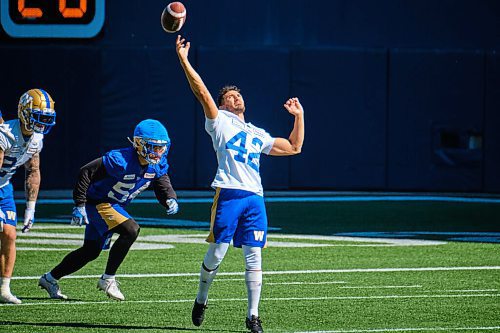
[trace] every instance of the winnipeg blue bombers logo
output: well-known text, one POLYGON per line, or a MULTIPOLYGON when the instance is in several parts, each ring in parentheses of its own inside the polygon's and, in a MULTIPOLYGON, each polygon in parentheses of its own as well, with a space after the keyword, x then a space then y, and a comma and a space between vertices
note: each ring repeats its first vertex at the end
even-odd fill
POLYGON ((8 221, 9 220, 16 220, 16 212, 12 211, 6 211, 8 221))
POLYGON ((255 241, 262 242, 264 237, 264 231, 255 230, 253 231, 254 235, 255 241))

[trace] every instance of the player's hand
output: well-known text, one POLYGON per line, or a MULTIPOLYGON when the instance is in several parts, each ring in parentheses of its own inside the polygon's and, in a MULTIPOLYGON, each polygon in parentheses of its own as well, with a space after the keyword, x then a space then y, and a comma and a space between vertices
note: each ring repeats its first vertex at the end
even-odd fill
POLYGON ((172 215, 177 213, 179 209, 179 206, 177 200, 173 198, 171 198, 166 200, 167 208, 167 213, 168 215, 172 215))
POLYGON ((295 116, 301 115, 303 112, 303 108, 298 99, 298 98, 295 97, 293 98, 288 99, 284 105, 285 109, 291 114, 295 116))
POLYGON ((89 224, 85 207, 84 206, 78 207, 78 206, 73 208, 71 223, 71 225, 80 226, 89 224))
POLYGON ((180 35, 178 35, 176 41, 176 51, 178 55, 179 59, 183 60, 187 60, 190 47, 190 42, 186 42, 184 38, 180 35))
POLYGON ((35 211, 35 209, 31 208, 26 208, 24 214, 24 221, 22 231, 22 233, 30 232, 29 231, 32 227, 35 221, 34 217, 35 211))

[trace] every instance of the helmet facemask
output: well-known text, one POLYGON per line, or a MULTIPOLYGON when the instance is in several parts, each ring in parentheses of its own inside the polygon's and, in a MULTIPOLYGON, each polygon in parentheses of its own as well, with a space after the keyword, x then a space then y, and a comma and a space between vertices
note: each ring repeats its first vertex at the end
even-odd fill
POLYGON ((162 157, 167 155, 170 147, 170 142, 160 140, 144 138, 140 137, 134 136, 133 142, 129 139, 132 143, 138 154, 140 156, 150 164, 157 164, 161 161, 162 157))
POLYGON ((31 109, 29 121, 30 125, 32 131, 43 134, 47 134, 55 124, 56 114, 53 109, 45 109, 43 110, 31 109))

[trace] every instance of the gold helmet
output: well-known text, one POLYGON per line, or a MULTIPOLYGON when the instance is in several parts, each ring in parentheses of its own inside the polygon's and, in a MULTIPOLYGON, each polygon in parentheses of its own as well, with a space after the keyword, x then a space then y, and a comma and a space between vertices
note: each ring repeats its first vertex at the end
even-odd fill
POLYGON ((18 109, 18 116, 25 129, 30 132, 32 131, 46 135, 55 124, 56 114, 54 107, 54 102, 50 95, 45 90, 39 89, 31 89, 24 93, 19 100, 18 109))

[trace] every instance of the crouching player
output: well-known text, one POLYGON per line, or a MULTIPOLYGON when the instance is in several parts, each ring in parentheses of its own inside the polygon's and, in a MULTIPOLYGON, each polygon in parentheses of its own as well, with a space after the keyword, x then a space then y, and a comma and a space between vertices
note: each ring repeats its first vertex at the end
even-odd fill
POLYGON ((54 101, 46 91, 41 89, 30 89, 21 96, 18 106, 18 118, 4 122, 0 115, 1 122, 0 129, 0 277, 0 302, 16 304, 20 304, 21 300, 12 294, 10 288, 10 283, 16 260, 16 235, 17 215, 13 192, 13 187, 10 180, 20 166, 24 165, 26 173, 25 174, 26 208, 24 216, 24 223, 23 232, 28 232, 32 226, 34 221, 35 207, 41 180, 40 169, 40 155, 43 145, 44 135, 48 133, 55 124, 56 114, 54 107, 54 101))
POLYGON ((148 119, 141 122, 136 126, 131 147, 111 151, 82 167, 73 194, 75 205, 73 211, 72 224, 79 225, 86 224, 83 246, 70 253, 54 268, 39 279, 39 286, 47 291, 50 297, 56 299, 67 299, 58 286, 58 279, 77 271, 99 256, 102 250, 109 248, 112 234, 117 233, 118 237, 111 247, 105 271, 98 282, 97 288, 105 292, 110 298, 121 301, 125 299, 115 278, 116 272, 138 236, 140 228, 136 221, 124 209, 133 199, 152 184, 159 203, 167 208, 167 214, 175 214, 178 210, 177 198, 167 173, 168 169, 167 156, 170 145, 170 139, 164 126, 156 120, 148 119))

